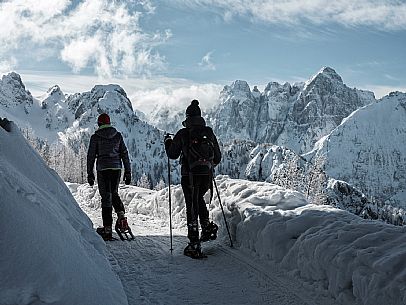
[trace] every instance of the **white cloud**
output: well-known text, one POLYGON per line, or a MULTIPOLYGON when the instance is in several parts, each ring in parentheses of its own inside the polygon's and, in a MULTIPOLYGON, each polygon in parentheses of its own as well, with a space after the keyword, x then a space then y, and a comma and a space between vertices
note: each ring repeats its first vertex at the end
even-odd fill
POLYGON ((211 51, 204 55, 199 64, 204 70, 210 70, 215 71, 216 69, 216 67, 212 61, 212 57, 213 51, 211 51))
POLYGON ((94 76, 77 75, 69 74, 57 74, 50 72, 47 73, 38 71, 32 71, 28 72, 20 71, 23 82, 35 97, 43 95, 48 89, 54 85, 59 85, 63 92, 70 94, 89 91, 97 84, 119 84, 126 92, 132 103, 134 108, 142 111, 148 113, 161 104, 169 106, 175 111, 183 110, 190 104, 191 99, 198 99, 201 103, 202 110, 208 109, 218 102, 218 97, 224 85, 212 84, 203 84, 195 83, 189 80, 175 78, 155 77, 150 79, 130 78, 102 78, 94 76))
POLYGON ((191 100, 195 99, 199 100, 203 112, 219 102, 219 95, 223 87, 222 85, 212 84, 184 84, 180 86, 177 84, 172 85, 166 84, 167 85, 150 90, 136 91, 130 95, 132 101, 135 108, 147 113, 151 112, 155 108, 159 106, 169 106, 173 112, 184 110, 190 104, 191 100))
POLYGON ((0 74, 4 74, 13 70, 15 67, 17 63, 17 60, 13 57, 11 57, 7 60, 0 60, 0 74))
POLYGON ((406 4, 404 1, 392 0, 342 0, 338 1, 322 0, 288 0, 284 1, 274 0, 253 0, 248 2, 244 0, 171 0, 184 5, 200 9, 206 8, 211 11, 215 7, 220 10, 226 21, 229 21, 234 15, 245 16, 253 20, 263 21, 276 24, 291 25, 296 25, 306 21, 316 24, 320 24, 334 22, 348 26, 356 26, 363 25, 372 26, 389 30, 406 29, 406 4))
POLYGON ((166 60, 153 49, 157 46, 171 37, 170 31, 146 33, 140 25, 140 18, 145 14, 153 14, 154 8, 149 0, 131 1, 89 0, 82 0, 75 6, 71 0, 54 0, 33 2, 29 0, 14 0, 0 3, 0 53, 3 59, 16 50, 39 48, 53 48, 59 50, 59 57, 71 66, 75 72, 91 66, 100 76, 109 77, 116 75, 141 74, 148 74, 149 71, 163 68, 166 60))

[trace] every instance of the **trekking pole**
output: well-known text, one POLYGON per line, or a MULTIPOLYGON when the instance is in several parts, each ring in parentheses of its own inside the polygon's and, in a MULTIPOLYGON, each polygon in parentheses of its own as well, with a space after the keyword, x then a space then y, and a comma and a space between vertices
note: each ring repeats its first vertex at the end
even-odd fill
POLYGON ((173 249, 172 234, 172 215, 171 210, 172 212, 171 195, 171 185, 170 168, 170 160, 168 156, 168 183, 169 201, 169 209, 170 227, 170 250, 172 254, 173 249))
POLYGON ((223 207, 219 193, 216 182, 215 181, 214 174, 212 178, 214 183, 214 184, 218 198, 222 212, 223 216, 226 226, 226 227, 230 242, 230 247, 233 247, 233 244, 231 236, 229 229, 229 228, 224 211, 223 207))
MULTIPOLYGON (((168 169, 168 183, 169 201, 169 207, 170 229, 170 249, 172 255, 173 248, 172 229, 172 211, 171 192, 171 184, 170 165, 170 159, 168 155, 168 163, 167 161, 168 169)), ((166 133, 166 136, 170 136, 174 134, 166 133)))

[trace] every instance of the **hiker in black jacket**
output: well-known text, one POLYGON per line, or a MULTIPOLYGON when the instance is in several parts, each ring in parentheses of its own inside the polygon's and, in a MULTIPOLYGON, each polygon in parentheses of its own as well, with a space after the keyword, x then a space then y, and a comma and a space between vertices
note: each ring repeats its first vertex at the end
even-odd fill
POLYGON ((97 158, 96 166, 98 187, 101 198, 102 208, 103 229, 101 233, 104 240, 112 240, 112 209, 114 208, 119 220, 125 220, 125 211, 124 206, 118 194, 118 188, 121 176, 122 162, 124 165, 124 180, 127 185, 131 183, 131 167, 127 149, 120 132, 110 125, 110 117, 104 113, 98 117, 98 124, 99 128, 91 137, 87 155, 87 167, 88 183, 93 187, 95 179, 93 170, 95 161, 97 158))
POLYGON ((165 147, 167 155, 171 159, 177 159, 180 155, 181 159, 181 182, 186 204, 187 222, 189 243, 183 254, 196 258, 202 255, 200 245, 200 241, 205 241, 216 238, 218 226, 212 222, 209 222, 209 214, 203 197, 211 186, 214 167, 221 161, 221 154, 217 139, 210 127, 206 126, 205 120, 201 116, 201 112, 198 100, 193 100, 186 110, 186 120, 182 123, 185 128, 180 129, 172 140, 169 135, 165 137, 165 147), (202 230, 200 239, 199 240, 198 218, 202 230))

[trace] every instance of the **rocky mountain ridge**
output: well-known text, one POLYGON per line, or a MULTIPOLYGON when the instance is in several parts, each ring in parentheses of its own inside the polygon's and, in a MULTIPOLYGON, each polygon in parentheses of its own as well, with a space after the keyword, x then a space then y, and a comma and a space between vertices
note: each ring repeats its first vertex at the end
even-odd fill
MULTIPOLYGON (((224 160, 216 169, 216 174, 227 174, 231 177, 272 182, 283 167, 303 152, 307 152, 300 158, 324 157, 326 171, 331 178, 350 183, 368 196, 400 206, 406 192, 406 177, 404 149, 401 143, 405 143, 406 128, 400 122, 406 121, 402 114, 404 107, 404 93, 394 93, 377 101, 371 92, 348 88, 337 73, 331 68, 324 68, 305 83, 289 84, 269 83, 261 93, 255 86, 252 91, 245 81, 236 81, 230 86, 225 86, 220 95, 220 103, 204 115, 207 123, 213 127, 221 142, 224 160), (385 112, 392 120, 386 127, 385 112), (361 114, 366 112, 371 113, 371 117, 361 114), (317 142, 316 148, 311 151, 312 145, 317 142), (353 147, 361 149, 341 150, 353 147)), ((109 113, 114 126, 123 134, 133 162, 134 182, 143 174, 147 175, 153 187, 160 179, 167 180, 167 162, 162 143, 164 131, 176 132, 184 118, 184 112, 172 113, 168 108, 157 109, 149 120, 166 126, 160 130, 139 118, 124 90, 119 85, 97 85, 88 92, 65 95, 58 86, 52 87, 40 100, 32 98, 16 72, 2 77, 0 84, 0 116, 6 116, 23 128, 30 127, 37 137, 50 143, 58 142, 71 149, 79 156, 85 154, 89 138, 96 128, 96 117, 103 112, 109 113)), ((172 179, 176 183, 180 175, 175 161, 172 165, 172 179)), ((78 171, 85 161, 81 161, 78 171)))

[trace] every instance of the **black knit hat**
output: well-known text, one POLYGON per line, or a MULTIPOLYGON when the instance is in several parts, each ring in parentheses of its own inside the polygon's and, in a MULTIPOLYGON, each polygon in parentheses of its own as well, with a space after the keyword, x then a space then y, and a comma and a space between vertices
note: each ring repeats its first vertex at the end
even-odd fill
POLYGON ((186 112, 186 117, 199 116, 201 116, 201 110, 199 106, 199 101, 195 99, 193 100, 192 100, 191 104, 187 107, 186 112))

